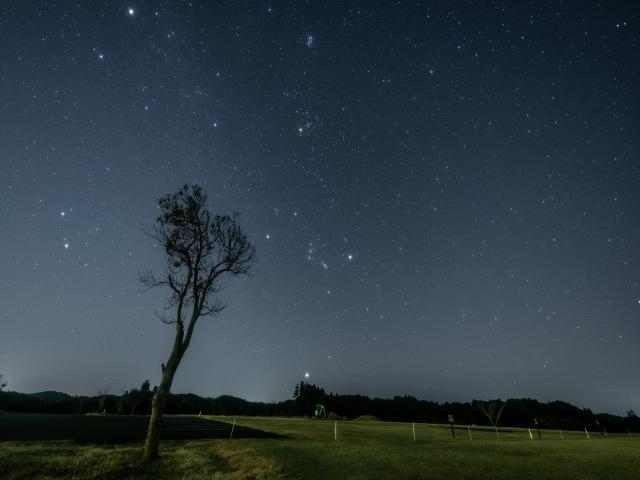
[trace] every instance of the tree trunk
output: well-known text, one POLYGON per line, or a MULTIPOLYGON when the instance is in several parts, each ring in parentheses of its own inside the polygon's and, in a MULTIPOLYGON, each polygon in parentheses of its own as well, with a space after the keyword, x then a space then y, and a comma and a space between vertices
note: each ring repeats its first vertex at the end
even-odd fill
POLYGON ((152 410, 145 445, 144 458, 148 461, 152 460, 158 457, 160 434, 163 412, 169 392, 169 389, 162 386, 158 388, 152 400, 152 410))
POLYGON ((152 400, 152 410, 145 445, 144 456, 145 460, 150 461, 156 459, 158 456, 162 418, 165 405, 170 393, 171 385, 181 357, 180 349, 175 347, 165 368, 163 364, 162 378, 160 383, 152 400))

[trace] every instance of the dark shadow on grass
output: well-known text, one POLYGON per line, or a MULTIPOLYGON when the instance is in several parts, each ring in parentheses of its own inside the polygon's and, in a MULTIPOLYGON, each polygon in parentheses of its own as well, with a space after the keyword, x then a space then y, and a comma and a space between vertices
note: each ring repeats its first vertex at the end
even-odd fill
MULTIPOLYGON (((57 414, 23 414, 1 413, 0 418, 0 441, 71 440, 86 443, 117 443, 140 442, 144 440, 149 420, 149 416, 97 416, 57 414)), ((282 436, 273 433, 236 425, 232 427, 229 423, 205 419, 194 416, 165 416, 161 436, 162 440, 211 439, 220 439, 229 438, 233 427, 233 438, 277 438, 282 436)))

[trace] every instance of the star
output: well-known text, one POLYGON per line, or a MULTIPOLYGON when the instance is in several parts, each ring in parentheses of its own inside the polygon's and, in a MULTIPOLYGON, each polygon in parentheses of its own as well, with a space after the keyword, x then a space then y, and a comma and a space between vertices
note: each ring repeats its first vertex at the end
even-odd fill
POLYGON ((309 378, 310 376, 309 372, 305 372, 304 376, 306 377, 304 378, 309 378))
POLYGON ((70 246, 68 242, 67 244, 65 241, 64 246, 64 248, 67 249, 69 249, 70 246))
POLYGON ((135 11, 133 7, 129 7, 128 9, 128 13, 131 17, 132 16, 135 14, 135 11))
POLYGON ((307 48, 313 48, 314 44, 314 40, 315 40, 314 36, 310 33, 308 33, 305 37, 305 44, 307 48))

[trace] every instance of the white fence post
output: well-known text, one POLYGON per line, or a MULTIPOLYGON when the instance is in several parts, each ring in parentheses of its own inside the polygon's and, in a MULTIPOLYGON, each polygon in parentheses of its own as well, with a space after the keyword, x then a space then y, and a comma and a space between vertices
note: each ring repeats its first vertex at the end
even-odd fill
POLYGON ((229 439, 232 439, 233 434, 236 422, 236 420, 234 417, 232 428, 231 430, 229 439))

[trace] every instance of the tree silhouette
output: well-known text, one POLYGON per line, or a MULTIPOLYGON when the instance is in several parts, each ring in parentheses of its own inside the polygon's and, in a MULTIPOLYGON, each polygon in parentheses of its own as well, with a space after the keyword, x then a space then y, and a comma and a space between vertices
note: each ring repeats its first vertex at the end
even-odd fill
POLYGON ((105 405, 109 392, 109 386, 105 386, 104 388, 99 390, 98 393, 98 412, 101 413, 106 413, 105 405))
POLYGON ((225 307, 216 295, 221 289, 220 280, 227 275, 235 276, 249 273, 251 263, 254 259, 254 249, 238 224, 237 215, 212 215, 207 206, 207 196, 199 185, 185 186, 176 193, 168 195, 158 201, 161 212, 150 234, 164 249, 167 263, 165 272, 160 278, 149 272, 140 275, 140 281, 149 288, 159 286, 168 287, 170 294, 165 310, 172 310, 172 316, 161 315, 162 322, 175 326, 174 343, 166 364, 162 364, 162 377, 152 401, 152 411, 145 446, 144 457, 148 460, 156 458, 158 454, 161 419, 176 371, 191 341, 195 326, 200 317, 219 313, 225 307))
POLYGON ((4 389, 5 386, 6 388, 7 383, 2 380, 3 374, 0 374, 0 391, 4 389))
POLYGON ((472 403, 473 406, 478 409, 487 417, 491 424, 495 429, 497 438, 499 436, 497 426, 501 416, 506 403, 499 399, 490 401, 486 401, 474 400, 472 403))
POLYGON ((153 394, 150 389, 150 384, 149 380, 145 380, 139 389, 135 388, 124 392, 121 398, 121 405, 119 411, 122 415, 125 409, 129 409, 129 415, 135 415, 138 408, 142 406, 144 411, 138 411, 138 414, 146 414, 149 410, 148 408, 151 402, 153 394))
POLYGON ((326 396, 324 389, 315 385, 301 381, 300 383, 295 385, 293 398, 298 406, 299 413, 303 415, 312 416, 315 410, 317 404, 324 403, 326 396))

